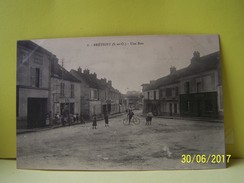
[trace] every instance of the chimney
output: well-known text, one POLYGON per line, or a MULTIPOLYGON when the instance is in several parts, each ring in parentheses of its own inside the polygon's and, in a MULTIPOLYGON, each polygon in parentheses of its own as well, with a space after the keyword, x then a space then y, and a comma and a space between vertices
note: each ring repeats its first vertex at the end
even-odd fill
POLYGON ((112 86, 112 81, 110 80, 108 80, 108 84, 111 88, 112 86))
POLYGON ((106 78, 102 78, 100 79, 102 84, 106 84, 107 82, 106 78))
POLYGON ((171 66, 170 69, 170 74, 174 74, 172 73, 176 72, 176 67, 175 66, 171 66))
POLYGON ((193 56, 191 60, 191 64, 192 63, 199 60, 200 56, 200 52, 196 51, 194 51, 193 56))
POLYGON ((85 69, 83 72, 84 74, 89 75, 90 72, 89 69, 85 69))
POLYGON ((80 73, 82 73, 82 71, 81 67, 78 67, 77 71, 80 73))

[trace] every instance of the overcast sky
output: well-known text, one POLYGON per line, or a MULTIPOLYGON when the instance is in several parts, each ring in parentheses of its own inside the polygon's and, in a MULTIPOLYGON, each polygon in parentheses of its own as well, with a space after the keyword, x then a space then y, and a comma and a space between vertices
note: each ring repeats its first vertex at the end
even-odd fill
POLYGON ((112 85, 121 92, 125 93, 132 90, 141 91, 141 84, 146 83, 150 81, 167 75, 171 66, 175 66, 178 69, 188 66, 193 55, 193 51, 199 51, 201 56, 206 55, 219 50, 219 41, 217 35, 203 35, 199 36, 182 35, 178 36, 131 36, 109 37, 77 38, 46 39, 38 40, 32 40, 36 43, 56 55, 61 65, 61 58, 64 63, 64 67, 69 71, 72 69, 76 69, 80 66, 83 70, 88 68, 92 73, 96 71, 98 78, 107 78, 107 80, 112 80, 112 85), (103 43, 103 45, 93 45, 97 43, 103 43), (139 41, 142 44, 138 44, 139 41), (122 42, 125 45, 121 45, 122 42))

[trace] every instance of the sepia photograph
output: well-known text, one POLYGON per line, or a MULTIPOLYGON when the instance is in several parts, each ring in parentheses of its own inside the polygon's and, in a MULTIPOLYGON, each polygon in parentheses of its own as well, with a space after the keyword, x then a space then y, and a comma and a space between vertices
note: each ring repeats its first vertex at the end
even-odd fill
POLYGON ((225 168, 228 158, 225 153, 224 118, 220 48, 218 35, 205 35, 162 35, 128 36, 94 37, 23 40, 17 41, 16 124, 17 150, 17 169, 70 170, 166 170, 189 169, 208 169, 225 168))

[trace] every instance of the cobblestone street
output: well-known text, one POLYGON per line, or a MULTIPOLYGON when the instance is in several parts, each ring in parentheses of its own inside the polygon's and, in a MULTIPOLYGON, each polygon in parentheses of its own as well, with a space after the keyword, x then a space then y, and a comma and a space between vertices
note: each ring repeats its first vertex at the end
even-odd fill
POLYGON ((123 119, 127 117, 124 115, 109 120, 109 127, 105 127, 104 120, 98 122, 97 129, 92 129, 92 124, 89 123, 63 127, 44 131, 21 134, 17 135, 18 146, 17 147, 18 167, 29 169, 43 169, 44 166, 48 169, 68 169, 91 170, 146 170, 150 169, 154 170, 161 169, 188 169, 215 168, 224 167, 223 163, 213 165, 212 163, 204 164, 199 164, 193 163, 185 164, 181 163, 181 158, 182 154, 224 154, 223 144, 224 142, 223 123, 217 123, 201 121, 195 121, 157 118, 153 118, 151 126, 146 126, 144 117, 139 116, 141 123, 138 125, 133 124, 129 125, 123 125, 123 119))

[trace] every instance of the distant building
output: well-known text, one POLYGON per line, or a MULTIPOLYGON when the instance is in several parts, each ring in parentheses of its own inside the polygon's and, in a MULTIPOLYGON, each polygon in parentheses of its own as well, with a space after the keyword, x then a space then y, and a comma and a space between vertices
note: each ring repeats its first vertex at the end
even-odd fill
POLYGON ((219 52, 217 52, 201 57, 199 52, 194 52, 193 57, 189 66, 182 69, 178 70, 174 67, 170 67, 170 74, 164 77, 158 79, 147 84, 142 85, 143 89, 144 101, 143 99, 144 106, 143 110, 145 114, 147 112, 152 112, 156 115, 176 116, 207 117, 221 117, 223 114, 222 87, 221 76, 220 61, 219 52))
POLYGON ((47 114, 50 110, 50 82, 50 62, 53 58, 53 54, 34 43, 30 41, 18 41, 17 44, 17 128, 33 128, 42 127, 46 125, 46 118, 47 114))
POLYGON ((124 110, 123 106, 121 102, 121 96, 122 96, 120 92, 112 87, 112 81, 108 81, 104 78, 100 79, 98 79, 96 73, 90 73, 90 70, 86 69, 82 72, 82 68, 78 68, 78 70, 71 70, 70 73, 80 81, 80 86, 81 110, 81 114, 84 118, 89 119, 95 114, 99 117, 102 117, 104 113, 106 113, 113 114, 122 112, 124 110))
POLYGON ((127 104, 127 108, 139 110, 140 109, 142 109, 142 93, 137 91, 128 91, 125 95, 126 102, 127 104))

